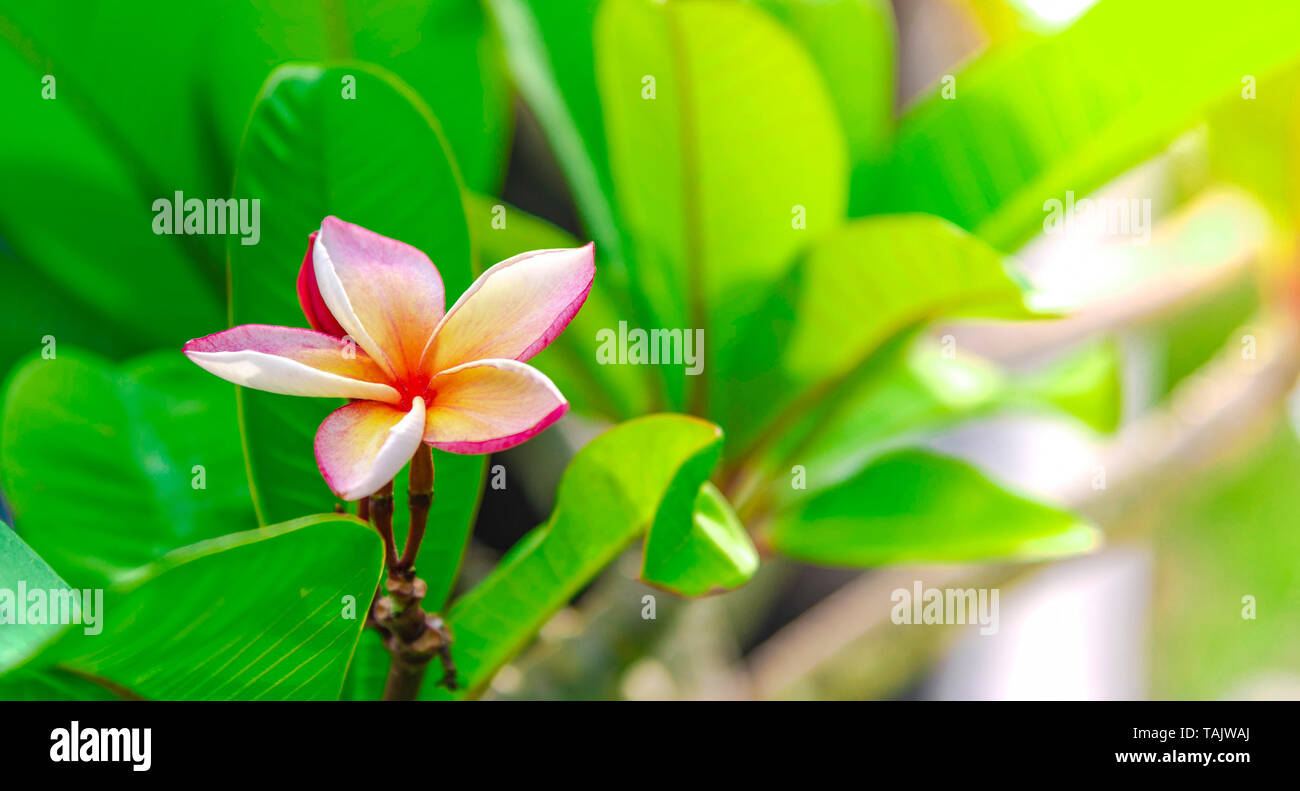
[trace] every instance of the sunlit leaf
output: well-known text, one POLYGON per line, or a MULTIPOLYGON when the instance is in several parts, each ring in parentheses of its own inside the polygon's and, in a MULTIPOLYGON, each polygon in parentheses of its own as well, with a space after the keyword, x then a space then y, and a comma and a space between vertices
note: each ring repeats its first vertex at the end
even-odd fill
POLYGON ((830 565, 869 566, 907 562, 953 562, 990 558, 1037 559, 1090 550, 1099 545, 1099 531, 1068 513, 1008 492, 965 463, 923 451, 903 450, 881 456, 844 484, 796 504, 777 517, 769 538, 772 548, 797 559, 830 565))

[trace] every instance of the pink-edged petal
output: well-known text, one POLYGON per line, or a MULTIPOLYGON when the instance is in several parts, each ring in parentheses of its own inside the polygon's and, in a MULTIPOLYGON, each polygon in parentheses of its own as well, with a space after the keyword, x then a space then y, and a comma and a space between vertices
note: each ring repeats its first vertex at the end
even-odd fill
POLYGON ((527 360, 547 346, 567 325, 586 299, 594 279, 594 244, 578 248, 532 251, 514 257, 493 266, 477 279, 448 312, 437 329, 422 363, 423 371, 432 374, 479 359, 500 359, 527 360))
POLYGON ((287 395, 364 399, 394 403, 400 400, 399 392, 388 384, 388 376, 364 351, 345 341, 313 330, 255 324, 239 326, 187 342, 182 350, 189 359, 216 376, 242 386, 287 395))
POLYGON ((437 448, 458 454, 483 454, 503 450, 523 442, 539 433, 560 418, 568 410, 568 403, 550 380, 538 370, 526 364, 507 359, 486 359, 464 364, 438 374, 430 383, 424 441, 437 448))
POLYGON ((315 437, 315 453, 318 465, 327 484, 336 495, 345 500, 354 500, 371 495, 394 477, 411 458, 421 442, 426 413, 423 398, 415 397, 408 412, 386 404, 363 401, 344 406, 329 415, 321 424, 315 437))
POLYGON ((346 332, 399 380, 406 381, 417 371, 421 354, 442 316, 445 303, 443 283, 438 270, 426 255, 414 247, 333 217, 326 217, 313 246, 313 262, 319 291, 329 311, 346 332))
POLYGON ((318 232, 314 231, 309 235, 309 242, 297 280, 297 291, 301 307, 310 326, 314 329, 335 337, 342 337, 347 334, 330 312, 321 295, 316 279, 313 262, 313 252, 318 232))

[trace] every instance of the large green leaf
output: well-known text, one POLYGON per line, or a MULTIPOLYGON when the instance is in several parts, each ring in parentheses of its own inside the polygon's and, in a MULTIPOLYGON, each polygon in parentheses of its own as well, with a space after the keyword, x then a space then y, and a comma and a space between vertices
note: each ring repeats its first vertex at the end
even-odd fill
POLYGON ((1155 152, 1204 114, 1217 98, 1241 91, 1247 75, 1260 79, 1300 58, 1293 31, 1300 29, 1300 6, 1290 0, 1269 0, 1252 4, 1249 11, 1213 0, 1103 0, 1067 30, 1048 37, 1026 36, 981 58, 955 75, 955 98, 947 99, 937 89, 906 114, 900 124, 895 155, 883 174, 880 199, 870 208, 881 211, 927 211, 944 217, 1006 250, 1042 228, 1045 200, 1065 200, 1067 189, 1081 196, 1155 152), (1210 46, 1188 53, 1189 42, 1211 42, 1210 46))
POLYGON ((28 659, 36 650, 59 634, 68 624, 45 617, 33 622, 27 617, 28 601, 19 592, 42 591, 42 599, 46 601, 50 591, 66 591, 69 587, 50 566, 4 523, 0 521, 0 674, 28 659))
POLYGON ((901 450, 881 456, 847 482, 791 506, 776 517, 769 539, 773 548, 796 559, 829 565, 868 566, 907 562, 955 562, 990 558, 1037 559, 1090 550, 1099 544, 1100 532, 1071 514, 1008 492, 965 463, 919 450, 901 450))
MULTIPOLYGON (((643 573, 648 581, 690 594, 737 584, 753 572, 753 548, 737 526, 725 501, 710 491, 701 518, 692 519, 700 494, 720 453, 722 432, 710 422, 679 415, 653 415, 624 423, 597 437, 574 458, 562 479, 551 519, 519 542, 484 581, 455 603, 448 617, 454 633, 453 653, 468 694, 483 688, 498 668, 523 648, 543 624, 643 532, 651 530, 643 573), (681 562, 694 555, 709 565, 690 569, 681 562), (700 573, 705 570, 719 575, 710 581, 700 573)), ((428 698, 447 698, 448 693, 427 683, 421 695, 428 698)))
MULTIPOLYGON (((459 181, 435 121, 425 105, 393 76, 363 64, 325 68, 309 65, 285 65, 272 76, 256 106, 240 155, 235 196, 262 200, 263 238, 256 246, 230 244, 231 322, 304 326, 294 284, 309 234, 330 214, 416 246, 430 256, 442 274, 449 306, 470 285, 474 258, 459 181), (344 99, 340 87, 345 76, 355 77, 356 99, 344 99)), ((316 467, 312 441, 320 421, 342 403, 327 399, 302 399, 240 389, 242 428, 254 498, 263 524, 331 510, 336 502, 316 467)), ((436 491, 426 546, 438 547, 438 554, 422 553, 422 570, 439 579, 438 587, 450 590, 449 569, 433 569, 433 563, 457 567, 479 494, 484 459, 435 451, 436 491)), ((406 508, 397 508, 397 530, 403 532, 406 508)), ((397 483, 399 504, 404 483, 397 483)))
MULTIPOLYGON (((740 3, 702 2, 661 4, 640 0, 607 0, 599 11, 595 34, 597 73, 621 225, 631 239, 629 261, 635 285, 649 303, 656 326, 704 329, 706 357, 704 377, 693 377, 695 409, 705 401, 703 381, 725 375, 725 363, 715 369, 714 358, 746 339, 733 336, 736 319, 755 308, 767 283, 787 269, 795 252, 813 236, 833 228, 843 219, 847 188, 847 152, 835 109, 818 70, 796 40, 762 10, 740 3)), ((683 365, 665 367, 671 404, 682 403, 687 380, 683 365)))
MULTIPOLYGON (((384 65, 405 78, 448 121, 448 133, 476 188, 493 190, 499 178, 510 121, 510 94, 501 47, 479 3, 460 0, 417 0, 405 2, 348 2, 333 6, 312 0, 260 0, 234 5, 218 0, 196 0, 183 6, 163 0, 144 0, 119 8, 92 6, 81 10, 79 25, 67 25, 65 10, 56 4, 15 4, 6 9, 1 45, 59 81, 59 101, 70 103, 118 152, 139 162, 164 189, 183 189, 206 197, 223 194, 229 187, 233 159, 249 106, 269 70, 287 60, 360 58, 384 65)), ((39 99, 39 80, 23 91, 39 99)))
POLYGON ((178 351, 158 352, 118 367, 72 349, 61 349, 54 360, 32 359, 13 376, 5 395, 2 429, 3 485, 15 516, 15 526, 33 548, 78 586, 97 587, 180 546, 255 526, 238 440, 238 426, 227 386, 186 361, 178 351))
MULTIPOLYGON (((205 247, 201 237, 154 235, 152 203, 184 185, 141 175, 150 172, 141 152, 123 153, 124 140, 110 131, 102 113, 87 112, 85 89, 118 85, 109 62, 93 84, 79 84, 74 76, 58 70, 54 99, 42 99, 42 80, 54 66, 34 53, 12 46, 4 34, 13 33, 0 11, 0 73, 7 75, 0 88, 10 122, 0 125, 0 167, 5 171, 7 188, 0 193, 0 245, 70 301, 86 305, 105 322, 100 331, 110 330, 135 351, 145 342, 169 345, 221 317, 215 266, 205 269, 199 265, 205 247)), ((34 290, 30 298, 38 304, 48 297, 34 290)), ((162 147, 154 152, 162 160, 170 157, 162 147)), ((32 13, 36 6, 22 5, 20 13, 32 13)), ((154 74, 158 81, 169 80, 167 74, 154 74)))
MULTIPOLYGON (((480 0, 382 0, 346 0, 346 14, 353 30, 354 56, 381 65, 405 80, 431 108, 440 122, 466 185, 473 190, 495 193, 505 172, 513 119, 513 96, 501 41, 480 0)), ((331 12, 325 5, 323 14, 328 24, 331 12)))
POLYGON ((383 565, 382 545, 374 531, 350 516, 321 515, 215 539, 184 548, 138 571, 132 579, 105 593, 103 633, 89 636, 72 629, 34 660, 104 680, 139 696, 163 700, 292 699, 337 699, 383 565))
POLYGON ((772 15, 804 45, 824 77, 848 141, 851 169, 850 203, 878 189, 878 166, 889 152, 894 128, 895 84, 895 33, 892 6, 885 0, 759 0, 758 4, 772 15))

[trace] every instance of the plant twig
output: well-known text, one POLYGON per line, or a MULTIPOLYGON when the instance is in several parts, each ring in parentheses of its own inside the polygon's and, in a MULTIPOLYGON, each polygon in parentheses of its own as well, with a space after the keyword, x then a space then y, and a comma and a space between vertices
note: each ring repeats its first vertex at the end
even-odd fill
POLYGON ((414 566, 426 528, 433 495, 434 473, 430 447, 421 443, 411 460, 408 493, 408 503, 410 511, 410 521, 404 550, 394 569, 394 573, 407 578, 414 576, 414 566))
POLYGON ((450 629, 438 613, 426 613, 421 605, 427 593, 427 584, 416 576, 415 563, 426 528, 432 500, 434 474, 430 447, 421 444, 411 459, 408 494, 410 521, 402 556, 397 558, 392 536, 392 482, 375 496, 372 508, 378 528, 381 518, 386 521, 386 531, 380 527, 381 536, 385 534, 388 560, 387 595, 373 605, 373 624, 384 636, 384 643, 391 656, 391 665, 383 696, 383 700, 413 700, 417 698, 429 662, 436 656, 444 668, 444 675, 439 684, 453 690, 457 688, 456 672, 450 650, 452 639, 450 629))
POLYGON ((386 563, 390 570, 397 565, 397 560, 393 528, 393 485, 390 481, 369 497, 371 520, 384 542, 386 563))

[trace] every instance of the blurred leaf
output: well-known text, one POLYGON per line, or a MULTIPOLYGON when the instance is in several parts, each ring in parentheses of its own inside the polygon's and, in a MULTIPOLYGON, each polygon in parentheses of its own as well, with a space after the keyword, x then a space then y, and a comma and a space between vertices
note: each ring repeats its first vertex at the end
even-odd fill
POLYGON ((1037 369, 1024 372, 1007 371, 967 349, 948 357, 942 338, 911 331, 889 341, 833 393, 788 428, 767 454, 765 477, 770 480, 770 492, 779 503, 799 499, 844 481, 885 450, 923 442, 961 423, 1004 412, 1068 414, 1100 433, 1117 429, 1121 407, 1120 356, 1116 344, 1100 340, 1069 349, 1037 369), (789 486, 792 465, 799 465, 809 472, 804 490, 789 486))
MULTIPOLYGON (((767 14, 749 5, 714 2, 662 4, 636 0, 608 0, 599 11, 595 34, 597 72, 621 225, 628 232, 631 275, 659 327, 703 328, 710 356, 746 341, 733 335, 735 320, 758 306, 765 285, 788 269, 795 252, 812 237, 833 228, 842 221, 846 200, 847 148, 833 105, 818 70, 798 42, 767 14)), ((681 365, 665 367, 671 405, 683 403, 686 378, 681 365)), ((711 358, 705 366, 705 376, 715 376, 711 358)))
POLYGON ((1075 516, 1006 491, 964 462, 917 450, 903 450, 881 456, 847 482, 792 506, 777 516, 769 541, 774 549, 799 560, 830 565, 869 566, 907 562, 953 562, 992 558, 1037 559, 1091 550, 1098 545, 1101 533, 1075 516))
POLYGON ((1300 155, 1296 150, 1296 141, 1300 139, 1300 63, 1276 74, 1256 77, 1255 99, 1243 101, 1238 94, 1224 100, 1215 107, 1209 118, 1209 148, 1212 173, 1216 178, 1246 187, 1268 207, 1276 220, 1291 227, 1300 224, 1300 155))
POLYGON ((1181 383, 1227 347, 1230 354, 1239 354, 1243 348, 1241 335, 1234 334, 1256 315, 1260 305, 1259 283, 1253 270, 1238 271, 1235 276, 1212 289, 1206 289, 1172 308, 1150 318, 1138 327, 1138 335, 1151 355, 1144 372, 1149 376, 1150 396, 1157 401, 1169 395, 1181 383))
POLYGON ((529 250, 578 247, 583 243, 559 227, 494 197, 469 193, 466 201, 469 227, 479 250, 479 258, 474 263, 474 276, 479 275, 495 264, 529 250))
MULTIPOLYGON (((86 109, 89 98, 80 92, 75 77, 58 71, 55 99, 42 99, 42 79, 53 67, 41 57, 4 39, 16 32, 0 16, 0 72, 8 75, 0 86, 0 99, 9 110, 10 122, 0 125, 0 166, 6 174, 6 189, 0 192, 0 247, 12 250, 12 257, 33 270, 31 286, 47 282, 67 303, 87 305, 102 320, 101 333, 114 333, 135 352, 145 344, 172 344, 205 323, 220 320, 215 266, 206 271, 200 264, 204 248, 198 237, 154 235, 152 202, 159 197, 169 199, 180 184, 165 184, 148 176, 148 164, 141 152, 123 153, 126 142, 108 130, 102 113, 86 109)), ((23 5, 21 14, 46 13, 63 18, 66 13, 51 6, 23 5)), ((105 62, 108 72, 96 75, 111 87, 113 67, 105 62)), ((30 297, 37 304, 50 297, 33 290, 30 297)), ((159 159, 167 159, 171 145, 156 150, 159 159)))
POLYGON ((1016 246, 1042 227, 1045 199, 1064 200, 1067 189, 1081 196, 1154 153, 1198 119, 1216 99, 1242 90, 1245 76, 1264 77, 1300 57, 1292 32, 1300 27, 1300 6, 1288 0, 1268 0, 1252 5, 1248 13, 1230 4, 1173 0, 1103 0, 1070 27, 1050 37, 1025 36, 978 59, 955 75, 955 99, 945 99, 936 89, 906 114, 900 123, 895 154, 882 183, 881 199, 871 208, 876 211, 923 211, 941 215, 1005 250, 1016 246), (1213 41, 1215 45, 1187 55, 1188 42, 1213 41))
POLYGON ((795 378, 805 381, 841 375, 857 365, 887 339, 909 327, 937 319, 976 316, 987 318, 1033 318, 1024 305, 1021 289, 1006 273, 1001 256, 989 246, 942 220, 928 215, 894 215, 855 221, 816 243, 807 254, 794 334, 787 346, 784 362, 795 378))
MULTIPOLYGON (((571 462, 561 482, 555 508, 548 522, 521 539, 487 578, 455 603, 448 617, 455 636, 453 654, 466 688, 459 697, 479 691, 500 667, 523 648, 554 613, 562 607, 643 532, 666 530, 678 538, 720 453, 722 432, 710 422, 679 415, 654 415, 626 422, 593 439, 571 462)), ((748 538, 737 534, 725 507, 709 495, 703 524, 699 521, 689 528, 689 542, 703 542, 705 546, 684 548, 679 558, 657 556, 677 549, 678 541, 647 540, 647 568, 665 571, 664 584, 683 584, 699 590, 736 584, 745 572, 745 550, 736 545, 748 538), (683 569, 679 561, 693 554, 706 559, 723 577, 713 580, 683 569)), ((421 697, 444 698, 450 693, 426 683, 421 697)))
POLYGON ((7 300, 0 314, 0 377, 4 377, 15 363, 46 346, 46 336, 53 337, 57 346, 75 346, 103 354, 119 357, 145 350, 150 344, 65 288, 40 268, 19 260, 13 253, 4 249, 0 239, 0 267, 4 272, 7 292, 21 297, 7 300))
POLYGON ((539 3, 526 0, 487 0, 505 43, 507 61, 519 91, 537 117, 566 176, 578 208, 600 251, 619 267, 623 265, 621 238, 617 222, 596 79, 593 49, 593 27, 599 0, 571 0, 539 3))
POLYGON ((879 188, 877 168, 889 151, 894 125, 895 60, 896 56, 894 15, 890 3, 885 0, 759 0, 759 5, 771 14, 804 45, 824 77, 847 139, 852 170, 850 194, 851 206, 879 188))
POLYGON ((1067 351, 1041 369, 1015 379, 1010 384, 1008 401, 1032 407, 1041 404, 1050 404, 1075 417, 1094 430, 1105 433, 1113 432, 1118 428, 1122 412, 1122 358, 1116 342, 1101 339, 1067 351))
POLYGON ((32 359, 11 378, 5 397, 2 430, 3 484, 15 515, 15 525, 27 541, 78 587, 101 587, 120 574, 155 559, 179 546, 255 526, 237 435, 238 425, 226 385, 188 362, 178 351, 154 353, 117 368, 69 349, 60 349, 56 360, 32 359))
POLYGON ((724 381, 730 393, 718 414, 748 455, 759 443, 794 442, 792 422, 808 424, 839 402, 861 400, 859 380, 872 388, 893 364, 875 360, 892 343, 902 344, 915 330, 938 319, 968 316, 1028 318, 1033 316, 1024 306, 1021 290, 1005 271, 1001 257, 987 245, 938 218, 924 215, 893 215, 854 221, 815 242, 788 276, 777 283, 764 304, 737 324, 746 340, 728 357, 724 381), (782 365, 771 365, 772 358, 782 358, 782 365))
POLYGON ((8 526, 0 521, 0 591, 8 594, 13 600, 0 606, 0 611, 9 610, 0 624, 0 674, 21 663, 66 628, 66 624, 47 617, 38 623, 27 623, 28 601, 20 592, 20 585, 25 593, 41 589, 47 597, 50 591, 69 589, 67 583, 8 526))
MULTIPOLYGON (((415 246, 430 256, 442 274, 449 307, 472 280, 472 248, 458 178, 427 107, 396 79, 368 65, 325 68, 290 64, 274 73, 255 109, 241 152, 235 190, 236 197, 262 199, 262 242, 252 246, 230 244, 232 322, 305 326, 294 285, 310 233, 330 214, 415 246), (356 77, 356 99, 342 99, 339 88, 344 74, 356 77)), ((313 437, 321 421, 342 401, 294 398, 240 389, 241 421, 255 504, 263 524, 333 509, 336 500, 316 468, 313 437)), ((436 491, 426 545, 440 547, 438 556, 422 552, 421 571, 441 580, 436 587, 449 589, 451 569, 434 569, 433 563, 456 565, 477 505, 484 459, 435 451, 436 491)), ((399 533, 405 530, 406 510, 398 507, 394 522, 399 533)), ((394 485, 400 499, 404 478, 394 485)))
POLYGON ((1300 577, 1296 571, 1296 558, 1300 556, 1300 531, 1296 531, 1296 482, 1300 475, 1300 444, 1296 440, 1294 420, 1275 414, 1264 436, 1189 477, 1173 481, 1156 508, 1129 509, 1124 516, 1131 520, 1153 520, 1139 529, 1154 528, 1157 566, 1152 611, 1150 693, 1154 699, 1294 698, 1300 688, 1300 634, 1294 626, 1300 619, 1300 577), (1247 595, 1251 597, 1253 618, 1246 618, 1247 595))
POLYGON ((94 636, 71 630, 35 660, 106 680, 142 697, 167 700, 294 699, 337 699, 382 568, 382 545, 374 531, 349 516, 318 515, 188 546, 147 567, 105 595, 103 632, 94 636))

